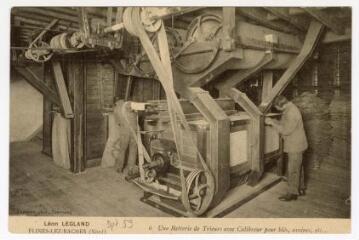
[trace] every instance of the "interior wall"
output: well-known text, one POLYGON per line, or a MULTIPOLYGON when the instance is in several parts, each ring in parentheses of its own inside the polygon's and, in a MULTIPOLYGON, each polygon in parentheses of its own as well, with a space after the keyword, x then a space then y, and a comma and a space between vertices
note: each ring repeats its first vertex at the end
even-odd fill
MULTIPOLYGON (((11 72, 10 87, 10 142, 23 141, 30 140, 32 136, 42 129, 43 115, 43 98, 42 94, 35 89, 18 74, 15 72, 11 72)), ((42 68, 36 68, 38 69, 32 69, 38 74, 42 74, 42 68)))

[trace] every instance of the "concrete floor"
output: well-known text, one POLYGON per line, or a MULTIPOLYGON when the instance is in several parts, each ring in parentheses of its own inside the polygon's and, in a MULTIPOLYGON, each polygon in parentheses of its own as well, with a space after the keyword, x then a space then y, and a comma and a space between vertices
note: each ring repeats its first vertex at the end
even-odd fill
MULTIPOLYGON (((60 216, 70 215, 75 216, 130 216, 153 217, 170 216, 139 201, 143 194, 141 190, 132 183, 126 182, 112 169, 105 169, 97 167, 87 169, 85 173, 75 175, 54 165, 51 158, 41 154, 41 145, 37 142, 24 142, 20 143, 11 143, 10 148, 10 204, 9 209, 11 215, 49 216, 53 215, 60 216)), ((327 164, 323 164, 320 170, 311 172, 306 196, 300 197, 296 202, 282 202, 277 199, 286 189, 286 182, 281 182, 225 216, 231 218, 244 217, 277 218, 281 217, 310 218, 350 218, 350 205, 344 203, 350 195, 350 170, 327 164)))

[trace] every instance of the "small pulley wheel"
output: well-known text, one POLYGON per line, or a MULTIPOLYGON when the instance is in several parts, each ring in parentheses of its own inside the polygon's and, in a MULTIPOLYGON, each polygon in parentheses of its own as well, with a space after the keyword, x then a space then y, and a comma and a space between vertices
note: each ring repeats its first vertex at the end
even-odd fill
POLYGON ((30 49, 28 49, 25 53, 25 57, 36 62, 41 63, 48 61, 51 57, 52 57, 53 53, 50 49, 50 45, 49 44, 45 42, 39 41, 40 42, 36 42, 31 45, 30 44, 30 49))
POLYGON ((141 7, 140 15, 141 21, 146 31, 151 32, 157 32, 160 28, 162 24, 162 20, 161 19, 157 19, 151 18, 151 13, 152 11, 156 11, 156 8, 150 7, 143 7, 142 9, 141 7))

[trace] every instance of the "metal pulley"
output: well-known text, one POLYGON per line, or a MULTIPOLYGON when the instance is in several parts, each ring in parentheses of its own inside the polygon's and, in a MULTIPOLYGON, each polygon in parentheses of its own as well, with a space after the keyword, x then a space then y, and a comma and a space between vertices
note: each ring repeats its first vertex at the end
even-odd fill
MULTIPOLYGON (((214 188, 213 177, 206 172, 202 170, 197 169, 192 171, 187 175, 186 180, 186 186, 187 192, 185 193, 190 204, 191 209, 195 215, 199 216, 203 214, 207 210, 210 205, 214 195, 214 188)), ((183 202, 183 196, 182 199, 183 202)))
POLYGON ((216 15, 212 14, 208 14, 206 13, 195 18, 189 25, 187 33, 187 38, 186 36, 187 41, 200 41, 198 42, 207 41, 211 41, 216 39, 218 40, 223 35, 221 34, 222 28, 222 18, 216 15))
POLYGON ((80 48, 84 47, 85 43, 83 37, 83 36, 80 32, 76 32, 71 34, 69 33, 63 33, 55 36, 50 40, 50 44, 51 48, 58 49, 80 48))
POLYGON ((50 46, 48 43, 41 41, 37 41, 30 45, 29 49, 25 52, 25 56, 26 58, 34 61, 40 63, 46 62, 47 61, 52 57, 53 53, 50 48, 50 46))
POLYGON ((77 49, 84 47, 85 43, 83 39, 83 35, 79 32, 73 33, 62 33, 55 36, 51 38, 50 43, 45 42, 40 40, 37 40, 30 44, 29 49, 25 53, 25 57, 36 62, 40 62, 40 63, 48 61, 52 56, 54 50, 63 50, 76 48, 77 49))
POLYGON ((219 16, 211 14, 204 14, 195 18, 190 24, 188 29, 186 38, 186 42, 180 51, 175 54, 174 61, 176 68, 185 73, 190 74, 197 74, 202 72, 209 68, 214 61, 219 51, 220 45, 220 40, 222 25, 222 20, 219 16), (202 61, 198 61, 191 56, 197 54, 201 54, 202 61))
MULTIPOLYGON (((183 41, 181 36, 176 30, 172 28, 166 27, 165 29, 168 41, 168 45, 171 57, 171 60, 175 58, 176 53, 183 45, 183 41)), ((141 62, 144 61, 148 61, 147 57, 146 59, 146 54, 144 50, 143 49, 137 59, 137 65, 138 69, 142 71, 145 75, 153 76, 155 74, 154 70, 152 66, 148 64, 145 66, 141 66, 141 62)), ((159 47, 156 34, 153 34, 153 36, 151 36, 151 41, 157 53, 159 53, 159 47)))
POLYGON ((153 33, 158 31, 162 25, 162 22, 161 17, 163 14, 161 10, 161 8, 151 7, 141 7, 143 8, 135 7, 129 7, 125 9, 123 16, 123 23, 126 30, 131 34, 135 36, 138 36, 138 32, 136 30, 136 26, 135 22, 139 21, 147 32, 151 32, 153 33))

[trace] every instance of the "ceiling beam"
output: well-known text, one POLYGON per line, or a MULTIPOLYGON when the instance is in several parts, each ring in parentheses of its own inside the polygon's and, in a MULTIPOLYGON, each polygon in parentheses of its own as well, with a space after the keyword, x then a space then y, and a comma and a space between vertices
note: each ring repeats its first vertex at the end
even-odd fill
POLYGON ((309 24, 306 22, 294 16, 289 15, 289 8, 285 7, 266 7, 264 8, 272 14, 278 17, 278 18, 286 21, 301 31, 307 31, 309 24))
POLYGON ((267 12, 263 9, 259 8, 245 7, 242 7, 238 8, 241 14, 242 15, 266 27, 276 30, 289 33, 298 33, 298 30, 292 27, 288 26, 288 24, 280 22, 276 22, 270 21, 267 18, 267 12))
POLYGON ((22 7, 20 8, 15 8, 11 11, 14 12, 16 15, 16 12, 27 12, 35 16, 38 15, 46 16, 47 17, 51 18, 55 18, 66 21, 78 23, 78 17, 69 15, 68 14, 60 13, 46 9, 38 7, 39 8, 33 7, 22 7))
MULTIPOLYGON (((30 19, 37 20, 45 22, 49 22, 54 18, 52 17, 44 16, 40 15, 36 15, 32 14, 32 13, 15 10, 16 11, 12 11, 12 15, 17 16, 18 16, 30 19)), ((73 22, 66 20, 59 20, 58 25, 70 26, 77 27, 79 26, 78 23, 73 22)))
POLYGON ((320 22, 331 30, 335 33, 339 35, 345 34, 344 33, 345 29, 342 23, 334 16, 330 15, 326 13, 325 12, 313 7, 309 7, 305 8, 302 8, 314 18, 320 22))
MULTIPOLYGON (((18 21, 21 23, 30 24, 34 26, 39 28, 43 28, 47 26, 47 24, 51 21, 43 21, 35 19, 27 18, 20 16, 15 15, 14 18, 14 20, 18 21)), ((58 25, 58 26, 53 29, 53 30, 58 31, 63 31, 67 29, 73 31, 78 31, 79 29, 75 27, 71 27, 64 25, 58 25)), ((22 27, 22 25, 17 25, 18 27, 22 27)), ((25 28, 27 27, 25 26, 24 26, 25 28)), ((51 20, 50 18, 49 20, 51 20)))

